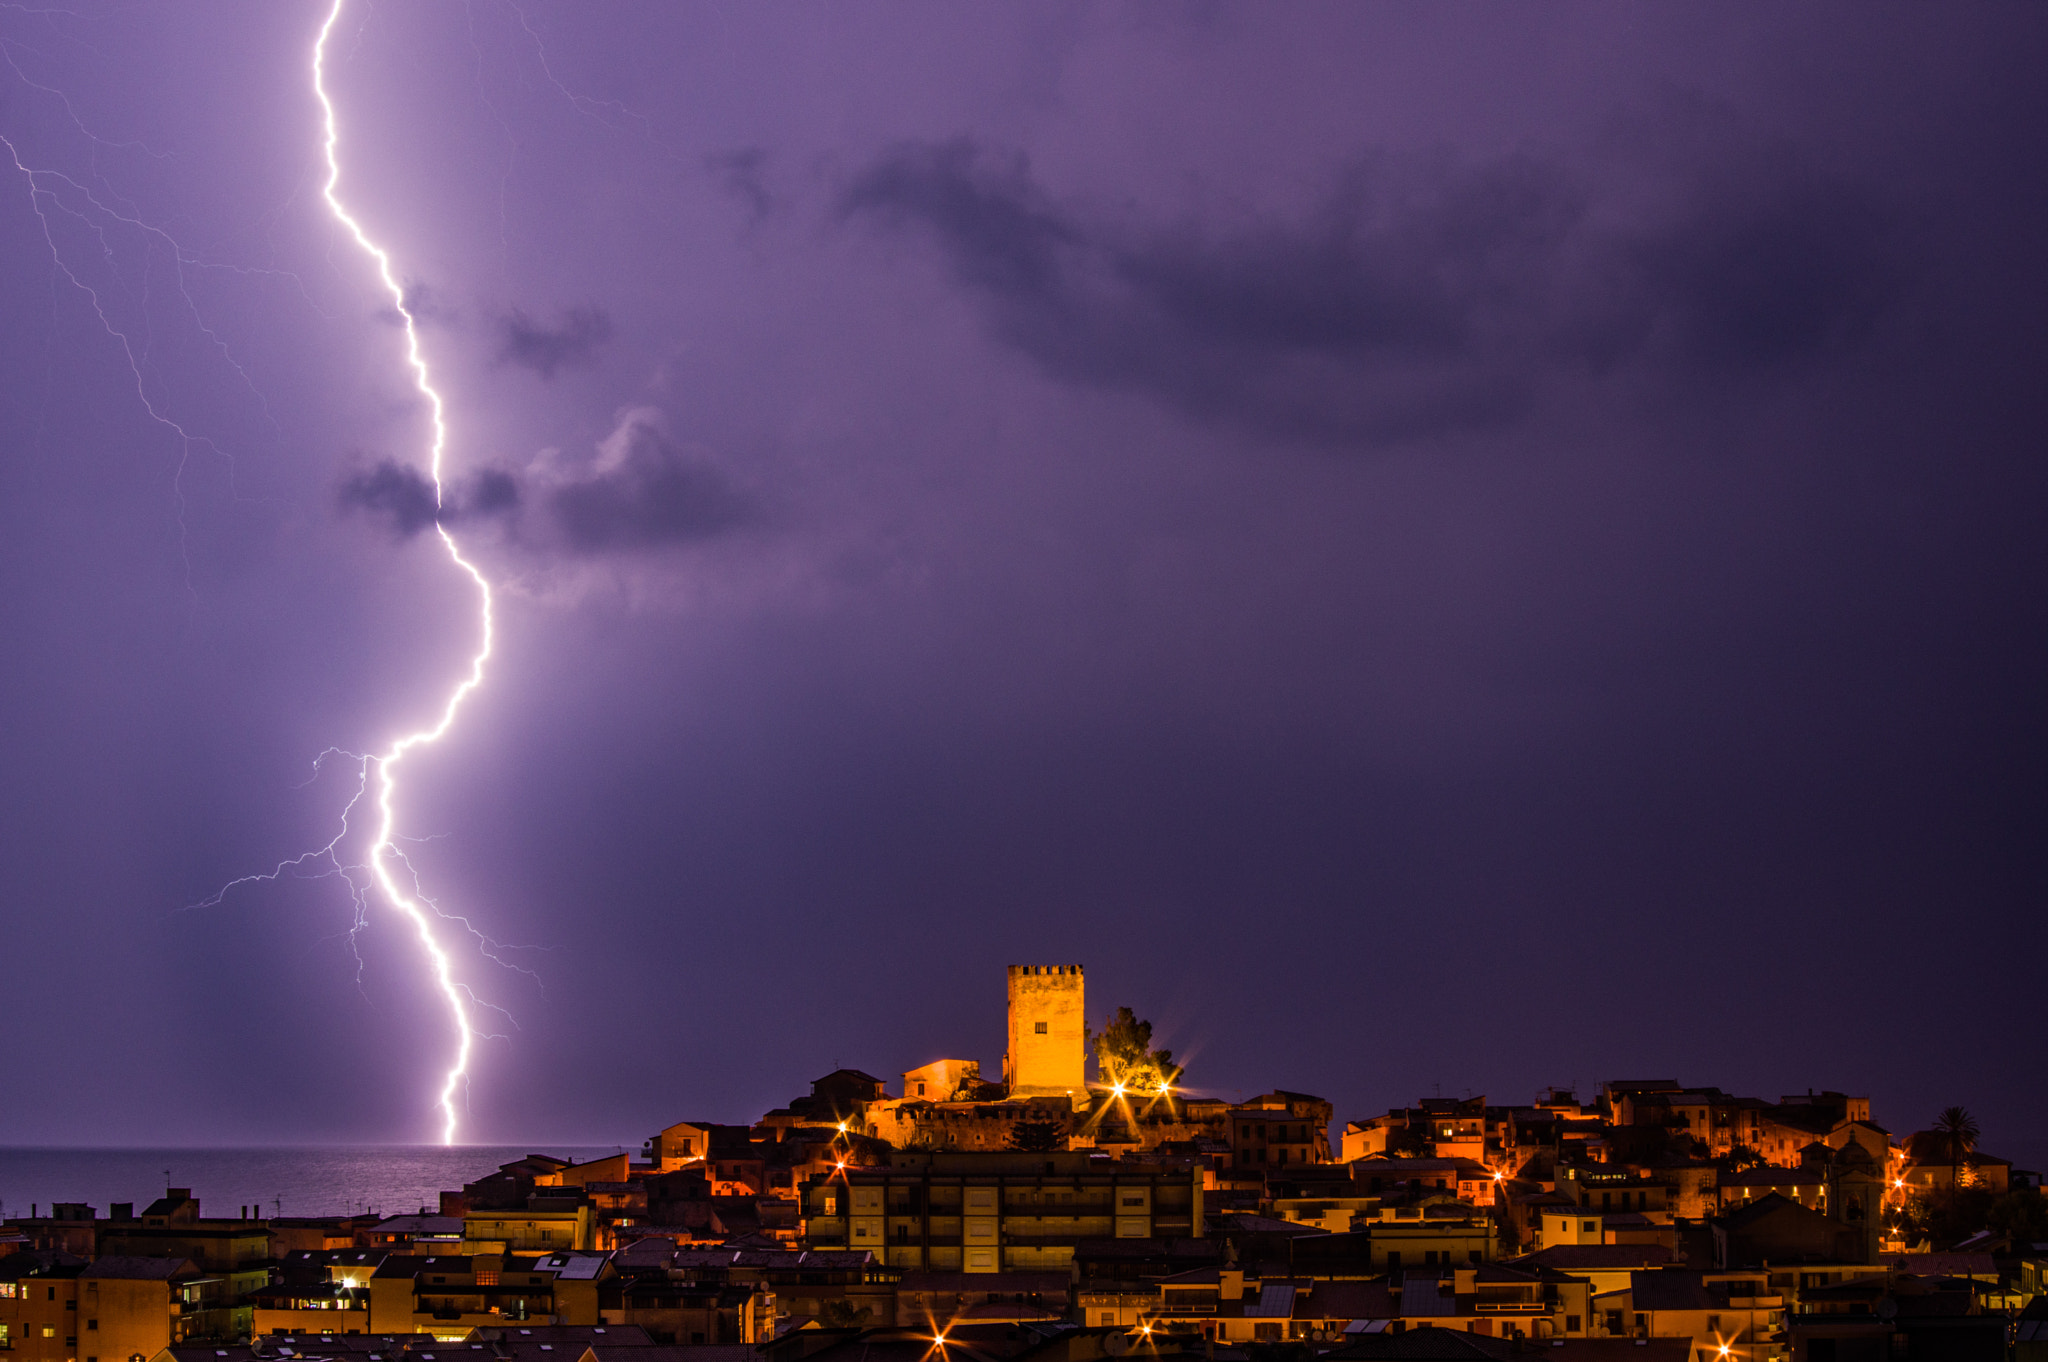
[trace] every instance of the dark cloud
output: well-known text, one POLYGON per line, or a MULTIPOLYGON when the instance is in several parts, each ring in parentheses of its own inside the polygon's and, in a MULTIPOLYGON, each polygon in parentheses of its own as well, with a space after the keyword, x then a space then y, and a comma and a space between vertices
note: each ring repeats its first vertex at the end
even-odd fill
POLYGON ((710 156, 706 163, 724 190, 748 206, 751 221, 758 222, 768 216, 776 206, 776 200, 766 186, 764 175, 767 157, 761 148, 744 148, 710 156))
POLYGON ((757 515, 753 503, 715 466, 693 457, 666 436, 648 414, 632 413, 605 444, 603 460, 585 476, 557 485, 547 496, 547 505, 566 545, 580 553, 643 549, 708 539, 750 522, 757 515))
POLYGON ((1901 266, 1882 249, 1892 229, 1887 213, 1869 195, 1842 184, 1787 176, 1760 184, 1716 185, 1698 198, 1685 218, 1632 242, 1627 253, 1638 278, 1644 313, 1670 327, 1670 341, 1686 361, 1710 371, 1759 371, 1832 348, 1854 337, 1867 327, 1903 281, 1901 266))
POLYGON ((440 520, 442 515, 432 482, 412 467, 385 458, 367 471, 356 472, 343 480, 337 495, 343 509, 363 511, 383 520, 397 537, 408 538, 440 520))
POLYGON ((551 379, 560 368, 588 363, 611 334, 609 315, 595 306, 575 306, 562 311, 553 327, 540 324, 516 307, 500 322, 499 360, 532 370, 545 379, 551 379))
POLYGON ((460 519, 507 514, 518 507, 521 498, 517 481, 509 473, 489 468, 471 476, 464 486, 444 499, 437 498, 432 480, 411 466, 386 458, 371 468, 345 477, 338 490, 338 501, 345 510, 362 511, 384 521, 395 537, 409 538, 432 525, 452 523, 460 519))
MULTIPOLYGON (((664 432, 659 411, 642 407, 628 412, 600 447, 596 463, 568 475, 550 467, 527 475, 544 515, 517 528, 510 541, 532 554, 564 549, 579 555, 631 551, 710 539, 755 520, 756 505, 719 468, 687 451, 664 432)), ((452 484, 438 503, 432 480, 411 466, 387 458, 342 480, 337 497, 344 510, 364 512, 404 540, 431 526, 513 516, 530 497, 519 475, 489 467, 452 484)))
POLYGON ((1476 164, 1375 159, 1352 171, 1320 208, 1297 221, 1230 232, 1111 226, 1053 202, 1020 156, 1001 158, 968 141, 898 146, 854 179, 841 198, 842 212, 929 231, 961 284, 984 300, 997 335, 1062 379, 1147 393, 1205 420, 1221 420, 1287 439, 1372 445, 1502 421, 1528 407, 1546 377, 1568 366, 1602 369, 1630 359, 1717 369, 1769 369, 1847 337, 1874 315, 1889 286, 1882 218, 1864 196, 1793 169, 1693 193, 1673 220, 1625 229, 1592 226, 1597 196, 1588 182, 1555 163, 1519 155, 1476 164))

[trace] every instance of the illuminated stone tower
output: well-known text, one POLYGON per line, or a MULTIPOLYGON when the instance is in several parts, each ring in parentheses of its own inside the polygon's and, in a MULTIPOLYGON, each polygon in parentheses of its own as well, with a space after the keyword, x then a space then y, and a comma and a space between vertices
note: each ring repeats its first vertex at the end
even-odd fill
POLYGON ((1085 1008, 1083 970, 1079 965, 1038 966, 1008 966, 1008 1046, 1004 1059, 1004 1079, 1011 1096, 1085 1095, 1085 1008))

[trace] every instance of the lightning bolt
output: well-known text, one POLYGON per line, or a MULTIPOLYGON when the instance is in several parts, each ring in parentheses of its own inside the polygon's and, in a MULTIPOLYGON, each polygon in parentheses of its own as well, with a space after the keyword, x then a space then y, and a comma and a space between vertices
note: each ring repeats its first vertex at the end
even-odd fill
MULTIPOLYGON (((393 867, 409 868, 397 843, 398 769, 414 750, 437 743, 452 727, 462 703, 482 682, 494 642, 493 594, 487 578, 463 553, 445 524, 436 522, 435 529, 453 565, 471 581, 477 592, 480 641, 466 674, 451 690, 435 723, 402 736, 368 759, 368 774, 375 791, 376 828, 368 855, 368 868, 381 895, 414 928, 456 1031, 456 1051, 441 1083, 437 1103, 443 1118, 442 1144, 454 1144, 459 1127, 456 1095, 466 1090, 470 1058, 476 1041, 483 1037, 471 1020, 469 991, 455 980, 450 955, 435 933, 435 913, 416 891, 402 887, 393 867)), ((321 193, 332 214, 371 261, 403 324, 407 362, 431 415, 430 473, 438 507, 445 504, 442 471, 448 436, 444 400, 434 385, 422 350, 417 322, 394 270, 390 254, 374 240, 341 199, 340 132, 335 106, 325 85, 327 45, 348 1, 334 0, 312 48, 311 85, 322 112, 327 176, 321 193)))

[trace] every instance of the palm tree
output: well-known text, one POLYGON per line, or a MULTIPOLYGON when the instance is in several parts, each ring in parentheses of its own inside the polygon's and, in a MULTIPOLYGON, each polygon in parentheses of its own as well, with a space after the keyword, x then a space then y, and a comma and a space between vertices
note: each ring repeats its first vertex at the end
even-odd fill
POLYGON ((1979 1127, 1967 1109, 1960 1106, 1953 1106, 1940 1111, 1932 1128, 1947 1149, 1951 1164, 1951 1199, 1953 1203, 1960 1189, 1959 1173, 1965 1158, 1974 1148, 1979 1135, 1979 1127))

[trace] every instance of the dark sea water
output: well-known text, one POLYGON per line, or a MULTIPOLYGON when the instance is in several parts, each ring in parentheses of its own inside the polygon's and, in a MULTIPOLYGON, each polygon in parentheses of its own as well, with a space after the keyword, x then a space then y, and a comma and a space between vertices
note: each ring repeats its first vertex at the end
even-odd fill
POLYGON ((170 1186, 190 1188, 207 1216, 236 1216, 241 1205, 260 1204, 263 1216, 318 1216, 377 1211, 393 1215, 437 1208, 439 1190, 453 1190, 529 1153, 544 1153, 578 1161, 618 1152, 615 1146, 456 1147, 387 1145, 352 1147, 185 1148, 148 1149, 0 1147, 0 1215, 25 1217, 35 1205, 46 1215, 53 1202, 86 1202, 105 1217, 112 1202, 134 1202, 138 1212, 170 1186))

